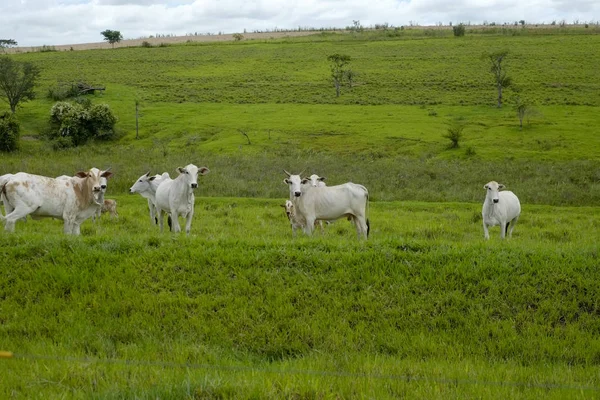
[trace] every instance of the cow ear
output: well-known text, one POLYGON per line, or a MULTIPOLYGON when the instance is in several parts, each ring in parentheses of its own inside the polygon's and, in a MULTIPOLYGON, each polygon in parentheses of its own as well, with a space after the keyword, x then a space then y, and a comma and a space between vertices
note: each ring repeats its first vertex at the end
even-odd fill
POLYGON ((309 179, 305 178, 303 178, 301 182, 303 184, 305 184, 309 182, 309 179))
POLYGON ((488 184, 485 184, 484 186, 484 190, 485 188, 487 191, 488 187, 488 184))
POLYGON ((280 204, 281 207, 286 208, 286 205, 284 204, 280 204))
POLYGON ((179 173, 180 173, 180 174, 185 172, 185 169, 181 167, 179 167, 175 170, 179 173))
POLYGON ((498 187, 499 191, 500 189, 504 189, 505 187, 505 185, 503 184, 499 184, 498 187))
POLYGON ((201 167, 199 170, 199 174, 201 175, 205 175, 209 173, 211 171, 206 167, 201 167))
POLYGON ((149 177, 150 171, 149 171, 144 175, 147 177, 149 177))
POLYGON ((85 178, 89 175, 86 172, 80 171, 76 173, 75 176, 82 178, 85 178))
POLYGON ((283 183, 288 184, 290 184, 289 178, 288 180, 286 177, 283 181, 283 183))
POLYGON ((151 181, 155 180, 157 178, 154 176, 150 177, 149 176, 148 180, 151 181))
POLYGON ((327 179, 325 177, 321 177, 320 176, 319 181, 324 181, 327 179))
POLYGON ((113 175, 112 172, 106 171, 104 173, 99 176, 103 177, 108 178, 112 176, 113 175))

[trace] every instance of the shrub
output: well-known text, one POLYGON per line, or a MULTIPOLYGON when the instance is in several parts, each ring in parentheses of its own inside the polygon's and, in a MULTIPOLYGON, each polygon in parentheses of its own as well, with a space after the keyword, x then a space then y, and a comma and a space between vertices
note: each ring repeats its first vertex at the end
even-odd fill
POLYGON ((241 41, 243 39, 243 35, 239 33, 235 33, 234 35, 233 33, 233 38, 237 41, 241 41))
POLYGON ((2 114, 0 114, 0 151, 5 152, 11 152, 17 150, 19 146, 19 141, 20 125, 15 115, 9 112, 5 112, 2 114))
POLYGON ((465 35, 465 28, 464 24, 461 23, 452 27, 454 36, 457 37, 461 37, 465 35))
POLYGON ((153 47, 151 43, 147 41, 143 41, 141 44, 141 47, 145 48, 149 48, 153 47))
POLYGON ((452 125, 447 128, 447 132, 441 136, 448 139, 451 141, 449 148, 460 148, 459 143, 463 136, 464 125, 456 123, 452 125))
POLYGON ((117 118, 112 112, 109 106, 105 104, 91 105, 90 101, 83 101, 80 103, 58 102, 51 108, 50 115, 50 123, 51 127, 48 135, 50 139, 56 142, 54 147, 62 148, 72 146, 79 146, 94 138, 106 140, 112 138, 114 134, 114 126, 117 122, 117 118))

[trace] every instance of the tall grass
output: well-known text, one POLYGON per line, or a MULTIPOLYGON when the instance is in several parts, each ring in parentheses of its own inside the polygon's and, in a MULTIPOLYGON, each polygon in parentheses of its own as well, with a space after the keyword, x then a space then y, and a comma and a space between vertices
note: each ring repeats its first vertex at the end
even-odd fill
POLYGON ((545 390, 558 398, 572 387, 598 386, 599 341, 597 245, 600 220, 597 208, 561 208, 526 205, 512 240, 501 241, 497 229, 488 243, 483 240, 479 205, 448 203, 375 202, 371 206, 372 235, 368 243, 356 241, 352 226, 345 219, 328 226, 324 234, 294 240, 278 200, 226 198, 198 198, 192 236, 161 234, 149 222, 144 199, 138 196, 118 196, 120 219, 105 217, 98 223, 85 222, 80 239, 62 236, 60 222, 54 220, 19 222, 16 235, 0 234, 0 254, 2 261, 0 343, 22 357, 3 361, 3 394, 17 393, 27 397, 40 393, 78 397, 131 395, 176 397, 187 391, 229 398, 274 397, 296 393, 315 396, 364 394, 393 399, 398 393, 432 395, 438 389, 460 396, 523 392, 534 396, 545 390), (99 362, 78 360, 89 356, 99 362))

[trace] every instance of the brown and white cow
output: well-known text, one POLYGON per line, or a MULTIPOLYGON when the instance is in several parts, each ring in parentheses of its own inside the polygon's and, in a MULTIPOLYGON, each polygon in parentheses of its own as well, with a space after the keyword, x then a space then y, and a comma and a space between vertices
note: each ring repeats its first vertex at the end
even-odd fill
POLYGON ((107 171, 91 170, 87 172, 78 172, 75 176, 68 179, 58 179, 21 172, 13 175, 0 189, 7 211, 7 216, 0 215, 0 222, 4 222, 6 231, 13 232, 17 220, 31 214, 33 218, 44 217, 51 217, 64 220, 64 233, 80 235, 80 224, 92 216, 103 204, 103 193, 101 189, 101 178, 108 178, 113 174, 107 171))

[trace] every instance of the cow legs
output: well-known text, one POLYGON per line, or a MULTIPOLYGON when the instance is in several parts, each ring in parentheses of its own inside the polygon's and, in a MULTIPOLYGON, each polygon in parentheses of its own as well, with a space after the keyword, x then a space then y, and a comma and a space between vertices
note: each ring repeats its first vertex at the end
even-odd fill
POLYGON ((512 233, 516 225, 519 218, 519 216, 516 216, 510 223, 510 227, 508 231, 508 236, 511 237, 512 237, 512 233))
POLYGON ((368 227, 365 218, 352 215, 351 217, 355 226, 357 231, 358 239, 360 240, 361 238, 368 239, 368 227))
POLYGON ((156 209, 154 205, 150 199, 148 199, 148 204, 151 222, 153 224, 157 224, 158 222, 156 218, 156 209))
POLYGON ((489 233, 487 224, 484 222, 483 221, 484 237, 487 240, 489 240, 489 233))
POLYGON ((172 228, 171 231, 177 233, 181 231, 180 223, 179 222, 179 215, 176 213, 171 213, 172 228))
MULTIPOLYGON (((35 208, 24 206, 16 206, 18 207, 12 208, 11 212, 6 214, 6 216, 2 217, 0 212, 0 221, 5 221, 5 231, 10 232, 14 232, 15 226, 16 221, 20 219, 25 217, 35 211, 35 208)), ((7 201, 4 201, 5 207, 9 206, 7 201)))
POLYGON ((314 218, 312 219, 306 218, 306 223, 304 227, 304 232, 309 236, 311 236, 313 232, 315 223, 315 219, 314 218))
POLYGON ((500 229, 501 229, 500 233, 500 237, 503 239, 504 239, 506 235, 506 231, 508 227, 507 222, 501 222, 500 225, 500 229))
POLYGON ((191 212, 186 215, 186 227, 185 225, 186 234, 189 234, 191 229, 191 225, 193 216, 193 212, 191 212))
POLYGON ((163 213, 162 209, 158 208, 156 209, 157 213, 159 229, 161 233, 163 232, 164 222, 163 213))

